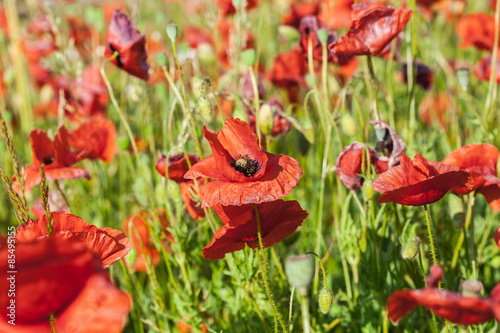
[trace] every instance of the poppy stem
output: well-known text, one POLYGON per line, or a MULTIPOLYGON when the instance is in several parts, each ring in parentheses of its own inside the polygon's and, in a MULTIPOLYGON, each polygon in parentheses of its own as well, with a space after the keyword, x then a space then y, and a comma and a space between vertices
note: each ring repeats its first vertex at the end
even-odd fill
MULTIPOLYGON (((258 88, 257 78, 254 71, 253 67, 249 67, 249 71, 251 79, 253 89, 254 97, 253 99, 254 103, 256 122, 256 130, 259 142, 259 147, 261 147, 261 132, 259 116, 260 106, 260 102, 258 88)), ((266 148, 269 149, 269 146, 266 148)))
POLYGON ((432 232, 430 217, 428 206, 429 205, 424 205, 425 214, 427 225, 428 232, 431 249, 433 261, 433 264, 436 265, 438 264, 437 257, 436 259, 435 247, 432 232))
POLYGON ((370 76, 371 80, 371 83, 373 91, 373 102, 375 118, 375 119, 380 121, 381 117, 379 113, 378 97, 377 84, 377 80, 373 67, 372 59, 370 55, 367 55, 367 62, 370 76))
POLYGON ((256 248, 258 259, 263 281, 270 305, 273 310, 274 319, 275 323, 275 332, 278 328, 278 321, 284 332, 288 332, 280 313, 277 308, 272 298, 269 286, 269 282, 267 268, 267 262, 265 256, 262 238, 261 231, 260 218, 257 205, 254 203, 254 209, 255 209, 257 225, 258 241, 258 245, 256 248))
POLYGON ((55 318, 54 314, 50 314, 49 320, 50 332, 52 333, 56 333, 55 324, 55 318))
POLYGON ((300 300, 302 317, 303 327, 303 332, 306 333, 310 333, 310 326, 309 301, 307 296, 307 292, 299 292, 300 294, 300 300))
POLYGON ((188 102, 187 99, 185 89, 183 76, 182 71, 179 64, 176 48, 176 44, 175 41, 172 41, 172 45, 174 57, 177 69, 178 70, 181 81, 181 89, 184 102, 189 115, 191 125, 193 132, 193 134, 200 159, 203 159, 201 147, 196 130, 196 127, 195 127, 193 115, 188 102))
POLYGON ((488 121, 490 111, 494 105, 496 105, 497 90, 498 52, 500 21, 500 5, 498 0, 496 4, 495 15, 495 27, 494 44, 491 57, 491 71, 486 102, 485 101, 485 106, 483 111, 484 119, 488 121))

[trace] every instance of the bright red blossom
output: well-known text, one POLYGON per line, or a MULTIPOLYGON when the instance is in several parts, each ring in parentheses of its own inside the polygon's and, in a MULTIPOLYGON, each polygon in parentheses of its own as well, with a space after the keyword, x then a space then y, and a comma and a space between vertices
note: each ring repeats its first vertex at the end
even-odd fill
POLYGON ((382 203, 393 202, 404 205, 417 206, 429 204, 438 201, 449 191, 457 190, 465 188, 470 189, 472 185, 468 172, 462 171, 457 167, 436 162, 429 162, 418 152, 413 161, 405 155, 400 156, 400 165, 394 167, 383 173, 373 182, 372 186, 374 190, 383 194, 378 198, 378 203, 382 203))
POLYGON ((422 289, 414 290, 406 289, 392 293, 387 300, 387 307, 388 315, 392 322, 397 322, 402 318, 408 315, 418 305, 425 307, 432 311, 436 315, 456 324, 463 325, 472 325, 486 322, 496 317, 498 321, 500 317, 500 282, 492 291, 489 298, 473 296, 466 296, 453 292, 439 289, 438 284, 443 275, 443 270, 440 266, 436 265, 431 267, 431 274, 427 279, 427 287, 422 289))
POLYGON ((461 40, 459 47, 465 48, 473 46, 480 50, 492 50, 494 45, 495 27, 495 20, 492 15, 485 13, 475 13, 462 17, 456 24, 455 29, 456 33, 461 40))
POLYGON ((251 130, 250 126, 241 120, 228 117, 220 133, 204 127, 203 134, 210 144, 213 154, 194 165, 185 175, 185 179, 206 178, 212 178, 216 179, 200 187, 199 196, 203 207, 210 207, 217 204, 226 205, 239 205, 272 201, 288 195, 293 188, 298 185, 303 173, 298 162, 294 159, 285 155, 276 155, 260 150, 257 137, 251 130))
MULTIPOLYGON (((203 248, 204 259, 216 260, 224 258, 226 253, 230 253, 244 249, 246 244, 254 250, 258 241, 256 212, 253 203, 239 207, 215 205, 214 209, 221 218, 224 224, 216 233, 210 243, 203 248)), ((269 247, 281 241, 286 237, 290 235, 301 225, 303 221, 309 214, 302 209, 297 201, 284 201, 280 199, 275 201, 263 203, 257 206, 259 215, 263 247, 269 247)))
MULTIPOLYGON (((102 261, 103 268, 107 268, 112 264, 123 257, 130 251, 131 247, 130 243, 124 233, 118 230, 110 228, 99 228, 86 222, 81 218, 77 216, 63 212, 52 212, 51 214, 54 222, 53 227, 53 234, 61 238, 69 240, 73 242, 82 243, 102 261)), ((16 240, 19 242, 31 242, 48 236, 47 229, 47 220, 45 215, 36 221, 31 220, 23 224, 16 229, 16 240)))
POLYGON ((83 124, 76 130, 69 132, 68 139, 70 145, 83 154, 86 158, 93 159, 99 159, 108 163, 112 161, 117 151, 116 134, 116 129, 113 122, 105 118, 95 118, 83 124))

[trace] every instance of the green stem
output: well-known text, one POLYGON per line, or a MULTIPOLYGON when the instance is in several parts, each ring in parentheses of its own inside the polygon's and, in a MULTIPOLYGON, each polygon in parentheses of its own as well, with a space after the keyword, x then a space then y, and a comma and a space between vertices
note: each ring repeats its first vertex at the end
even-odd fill
POLYGON ((427 225, 428 232, 432 255, 434 265, 437 265, 438 263, 436 256, 434 242, 432 232, 431 223, 429 213, 428 205, 424 205, 425 214, 427 225))
POLYGON ((492 107, 496 104, 497 90, 497 86, 498 56, 499 33, 500 25, 500 5, 497 1, 495 12, 495 30, 494 45, 491 58, 491 72, 488 89, 488 92, 484 110, 483 109, 484 118, 488 123, 489 114, 492 107))
POLYGON ((377 85, 377 81, 374 70, 371 56, 367 54, 367 62, 370 75, 372 88, 373 90, 373 105, 375 117, 376 120, 380 120, 381 118, 379 111, 378 100, 377 85))
POLYGON ((455 269, 458 259, 459 253, 465 240, 466 242, 466 248, 467 262, 469 273, 470 275, 471 269, 471 258, 468 245, 467 236, 467 232, 471 223, 472 219, 472 214, 474 209, 475 197, 474 195, 470 195, 468 201, 464 228, 461 233, 457 242, 452 259, 451 266, 452 269, 455 269))
POLYGON ((301 310, 302 314, 303 332, 306 333, 310 333, 310 326, 309 322, 310 322, 309 308, 308 301, 307 292, 301 292, 300 295, 301 310))
MULTIPOLYGON (((259 146, 261 146, 261 133, 259 117, 260 105, 260 101, 259 97, 258 88, 257 78, 254 71, 253 67, 249 67, 249 71, 253 88, 254 98, 253 97, 255 111, 256 121, 256 129, 259 142, 259 146)), ((267 148, 269 149, 269 145, 267 148)))

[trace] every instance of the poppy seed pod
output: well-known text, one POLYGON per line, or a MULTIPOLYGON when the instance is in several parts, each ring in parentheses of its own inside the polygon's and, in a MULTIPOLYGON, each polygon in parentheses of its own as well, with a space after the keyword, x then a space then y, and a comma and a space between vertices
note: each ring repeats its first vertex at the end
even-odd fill
POLYGON ((198 105, 200 112, 200 113, 205 121, 208 122, 211 120, 212 112, 212 105, 210 99, 207 95, 203 94, 204 95, 201 95, 198 101, 198 105))
POLYGON ((342 116, 341 123, 342 129, 344 133, 351 137, 352 137, 356 136, 357 130, 357 125, 354 119, 350 114, 347 113, 342 116))
POLYGON ((328 41, 328 31, 326 29, 322 28, 323 29, 319 29, 317 33, 318 34, 318 38, 322 44, 326 44, 328 41))
POLYGON ((481 292, 482 292, 484 288, 482 283, 480 281, 474 280, 465 280, 461 282, 460 286, 460 290, 461 290, 463 295, 468 296, 481 296, 481 292))
POLYGON ((159 66, 163 67, 167 67, 168 65, 168 59, 165 52, 159 52, 156 56, 156 61, 159 66))
POLYGON ((470 72, 469 68, 465 67, 461 67, 456 70, 456 72, 457 78, 460 85, 463 90, 466 91, 468 90, 468 87, 470 79, 470 72))
POLYGON ((256 53, 254 49, 248 49, 242 52, 241 53, 241 58, 244 64, 248 66, 248 67, 252 67, 255 63, 256 59, 256 53))
POLYGON ((166 32, 168 36, 172 42, 175 42, 176 39, 178 34, 178 27, 177 25, 172 23, 166 26, 166 32))
POLYGON ((325 287, 323 288, 322 288, 320 292, 318 302, 319 300, 319 306, 320 310, 323 314, 327 314, 330 310, 333 302, 333 292, 329 289, 325 287))
POLYGON ((419 247, 421 242, 420 238, 417 236, 412 239, 408 241, 406 245, 403 246, 401 254, 403 259, 411 260, 415 258, 417 255, 419 251, 419 247))
POLYGON ((372 186, 372 183, 373 181, 369 179, 367 179, 363 184, 362 189, 363 199, 366 201, 368 201, 372 199, 375 193, 375 191, 372 186))
POLYGON ((290 283, 302 293, 306 291, 313 278, 314 274, 314 261, 311 255, 307 254, 302 254, 304 255, 299 255, 290 257, 285 260, 285 267, 286 275, 290 283))

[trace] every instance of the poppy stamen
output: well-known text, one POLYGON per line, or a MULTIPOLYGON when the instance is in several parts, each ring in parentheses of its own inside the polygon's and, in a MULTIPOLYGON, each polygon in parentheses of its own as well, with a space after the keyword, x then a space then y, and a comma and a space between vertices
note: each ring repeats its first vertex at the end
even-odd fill
MULTIPOLYGON (((118 54, 115 59, 116 61, 116 65, 120 68, 124 67, 124 65, 121 59, 119 54, 118 54)), ((110 43, 108 43, 109 48, 111 49, 113 53, 119 51, 110 43)))
POLYGON ((256 172, 260 170, 260 167, 257 160, 253 160, 247 155, 244 156, 240 155, 235 159, 234 157, 229 164, 237 171, 244 174, 245 177, 252 177, 256 172))
POLYGON ((52 163, 53 161, 54 163, 55 157, 53 156, 47 156, 43 158, 43 163, 46 165, 48 165, 52 163))

